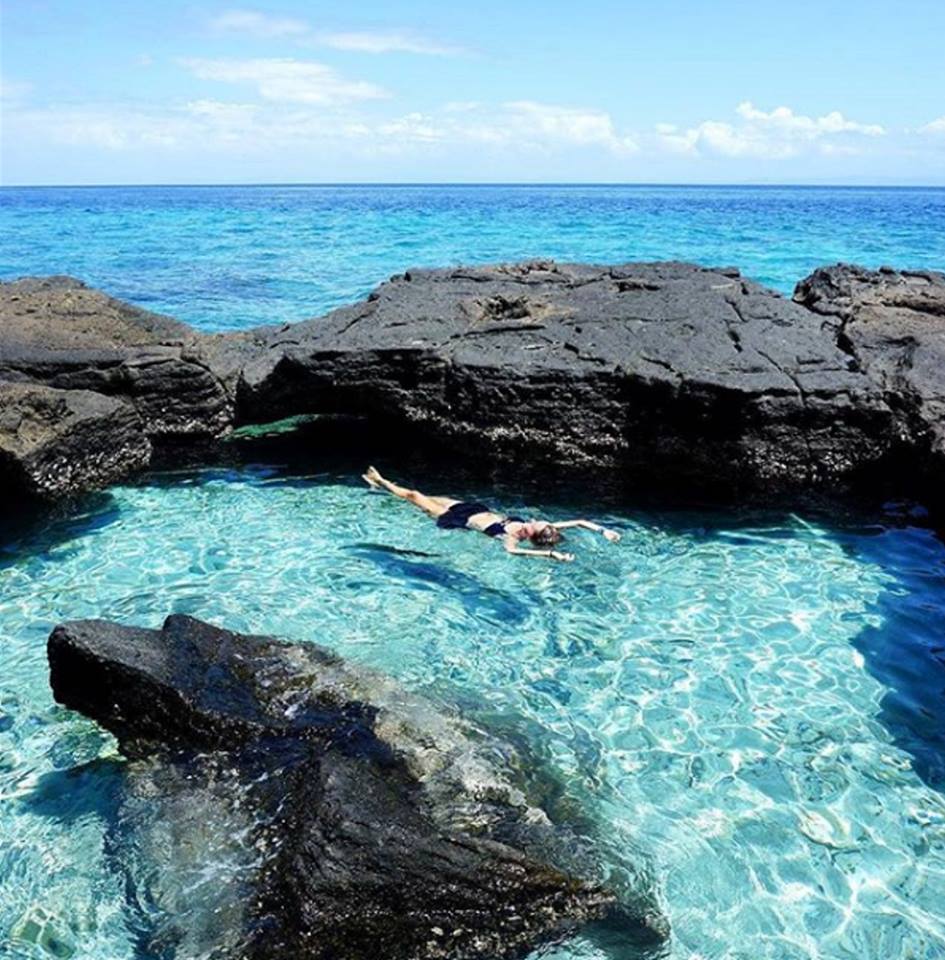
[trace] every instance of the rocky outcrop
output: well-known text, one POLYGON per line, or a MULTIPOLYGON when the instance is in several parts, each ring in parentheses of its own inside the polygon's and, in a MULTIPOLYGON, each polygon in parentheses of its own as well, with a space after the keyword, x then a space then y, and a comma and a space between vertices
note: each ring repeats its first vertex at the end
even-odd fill
POLYGON ((824 327, 851 359, 851 366, 875 384, 888 406, 896 412, 900 435, 910 464, 924 472, 932 483, 940 484, 945 477, 945 275, 926 271, 896 271, 888 267, 874 272, 846 264, 817 270, 797 286, 794 300, 823 317, 824 327))
POLYGON ((582 469, 620 470, 631 480, 792 489, 837 479, 884 457, 896 435, 895 415, 872 382, 855 369, 816 315, 731 271, 716 271, 668 262, 611 268, 542 264, 480 269, 416 271, 391 279, 362 304, 273 333, 242 374, 238 409, 242 419, 272 418, 287 410, 350 410, 379 415, 395 412, 402 420, 471 451, 523 460, 550 459, 582 469))
POLYGON ((52 689, 58 702, 81 711, 115 734, 130 763, 126 821, 144 833, 130 845, 149 854, 127 880, 134 901, 167 906, 166 927, 158 923, 160 945, 190 940, 184 956, 366 960, 382 954, 391 960, 520 957, 595 920, 628 941, 658 942, 667 932, 646 891, 616 891, 599 880, 586 839, 551 823, 543 810, 533 805, 515 782, 513 750, 412 695, 381 674, 350 664, 316 646, 234 634, 183 616, 172 616, 158 632, 98 621, 75 622, 56 628, 48 642, 52 689), (211 894, 203 890, 203 914, 194 916, 195 889, 206 888, 209 863, 216 863, 211 894), (157 818, 141 817, 142 796, 157 818))
POLYGON ((150 443, 142 431, 139 417, 130 405, 118 399, 85 390, 58 390, 32 384, 0 383, 0 493, 9 495, 11 491, 38 499, 44 499, 108 485, 147 465, 151 454, 150 443))
POLYGON ((145 436, 154 444, 212 439, 235 427, 309 412, 362 415, 488 461, 543 462, 619 476, 630 485, 657 483, 691 490, 778 491, 862 483, 880 474, 906 480, 921 466, 937 477, 942 472, 942 340, 945 321, 945 280, 938 274, 863 270, 843 265, 818 271, 799 285, 793 301, 743 278, 733 269, 712 270, 678 262, 603 267, 543 263, 412 272, 390 279, 361 303, 298 324, 231 335, 202 336, 173 321, 137 310, 65 278, 0 284, 0 380, 39 383, 59 389, 88 389, 124 399, 137 410, 145 436))
POLYGON ((215 437, 230 427, 233 419, 232 390, 208 361, 207 354, 214 349, 216 338, 201 336, 182 323, 123 303, 66 276, 40 279, 26 279, 0 285, 0 380, 40 384, 63 390, 88 390, 125 399, 138 412, 144 434, 152 440, 173 439, 191 440, 215 437))

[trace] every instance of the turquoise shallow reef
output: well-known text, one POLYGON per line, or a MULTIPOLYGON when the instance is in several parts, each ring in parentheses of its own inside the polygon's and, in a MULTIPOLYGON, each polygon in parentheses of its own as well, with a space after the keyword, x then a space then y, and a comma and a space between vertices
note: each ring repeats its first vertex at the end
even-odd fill
POLYGON ((409 267, 494 262, 539 257, 610 263, 634 260, 679 259, 710 265, 737 265, 747 275, 786 293, 816 266, 843 260, 873 267, 943 268, 945 259, 945 189, 559 186, 345 187, 0 188, 0 279, 30 274, 71 274, 122 298, 213 331, 301 319, 360 298, 382 280, 409 267))
MULTIPOLYGON (((64 619, 99 616, 153 628, 170 612, 188 613, 232 629, 315 641, 389 672, 413 689, 512 724, 541 759, 564 773, 573 800, 605 836, 606 866, 617 873, 646 856, 673 932, 664 960, 945 960, 945 547, 911 506, 780 511, 690 509, 597 500, 595 492, 489 484, 409 458, 378 463, 386 472, 422 486, 426 468, 434 491, 485 500, 525 515, 592 516, 624 534, 617 546, 583 532, 567 538, 577 562, 563 566, 510 558, 483 536, 441 531, 419 513, 360 486, 361 460, 340 463, 312 450, 232 467, 159 474, 85 498, 73 512, 14 527, 0 514, 0 787, 0 959, 163 960, 140 946, 164 920, 156 889, 127 885, 135 825, 119 802, 123 767, 112 740, 88 721, 54 705, 48 687, 44 639, 64 619)), ((918 267, 945 267, 945 190, 866 190, 762 188, 259 187, 0 190, 0 277, 67 272, 137 303, 216 331, 304 317, 351 300, 406 266, 539 257, 606 261, 674 257, 729 264, 786 292, 814 265, 840 259, 918 267)), ((626 960, 638 956, 580 937, 545 954, 546 960, 626 960)), ((205 890, 193 890, 193 909, 203 909, 205 890)))

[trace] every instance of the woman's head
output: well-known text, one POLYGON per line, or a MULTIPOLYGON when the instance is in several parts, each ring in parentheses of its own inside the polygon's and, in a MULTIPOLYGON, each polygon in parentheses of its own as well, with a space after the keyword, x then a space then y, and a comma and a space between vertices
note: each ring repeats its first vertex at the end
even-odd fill
POLYGON ((532 530, 529 536, 530 541, 535 545, 541 547, 551 547, 559 543, 562 539, 562 534, 550 523, 540 521, 532 524, 532 530))

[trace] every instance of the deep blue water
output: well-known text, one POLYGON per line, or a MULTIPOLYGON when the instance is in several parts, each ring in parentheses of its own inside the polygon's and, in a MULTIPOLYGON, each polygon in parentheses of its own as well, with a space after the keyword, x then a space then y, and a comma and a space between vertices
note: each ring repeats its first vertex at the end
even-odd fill
POLYGON ((945 269, 945 189, 734 187, 543 186, 264 186, 236 187, 0 188, 0 278, 65 272, 150 309, 171 314, 206 329, 229 329, 301 319, 360 298, 379 282, 410 267, 513 260, 538 257, 605 262, 682 258, 708 265, 738 265, 748 276, 787 292, 814 267, 839 260, 917 268, 945 269))

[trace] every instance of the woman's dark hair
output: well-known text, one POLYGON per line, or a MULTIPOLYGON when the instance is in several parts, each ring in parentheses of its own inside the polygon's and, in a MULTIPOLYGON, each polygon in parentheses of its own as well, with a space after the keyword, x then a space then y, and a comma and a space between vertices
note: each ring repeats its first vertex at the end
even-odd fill
POLYGON ((549 524, 533 534, 530 538, 531 542, 537 546, 550 547, 558 543, 562 540, 562 534, 553 525, 549 524))

